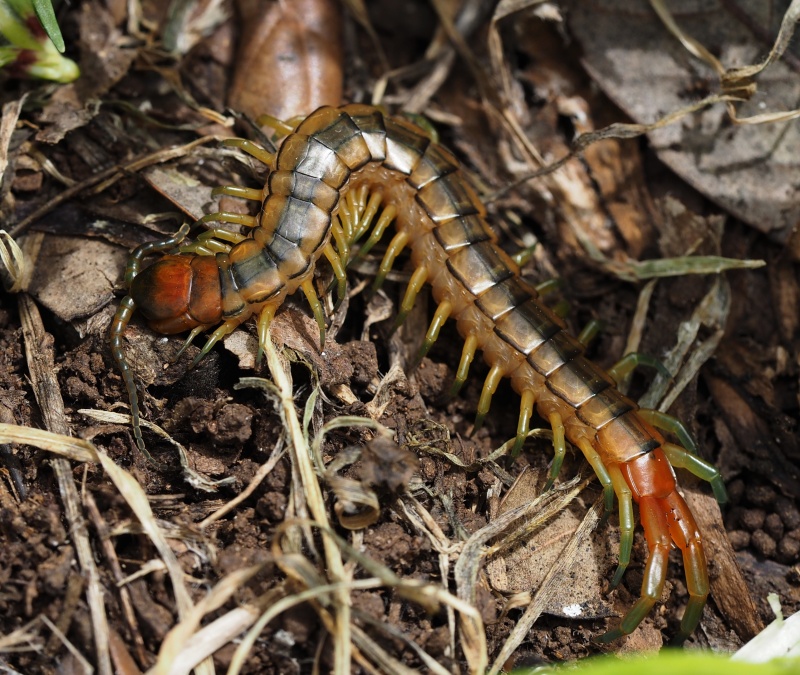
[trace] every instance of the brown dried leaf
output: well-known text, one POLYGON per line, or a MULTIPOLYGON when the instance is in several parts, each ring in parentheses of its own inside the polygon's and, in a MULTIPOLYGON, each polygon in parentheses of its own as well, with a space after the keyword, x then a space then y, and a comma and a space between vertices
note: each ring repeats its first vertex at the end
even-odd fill
MULTIPOLYGON (((684 179, 728 211, 779 241, 786 241, 800 218, 800 205, 796 198, 800 134, 796 123, 789 122, 731 127, 725 106, 716 105, 648 134, 660 158, 684 179)), ((705 63, 691 55, 667 29, 645 0, 604 0, 594 3, 570 2, 569 26, 584 49, 584 65, 603 90, 637 122, 650 123, 720 89, 718 74, 705 63), (623 28, 635 24, 635 31, 623 28)), ((700 10, 693 0, 669 4, 675 22, 698 42, 716 54, 720 63, 727 68, 755 63, 772 44, 761 37, 776 33, 769 21, 782 17, 778 2, 738 4, 737 15, 732 12, 731 5, 720 0, 708 0, 700 10)), ((797 77, 795 61, 774 63, 762 77, 756 98, 737 107, 737 115, 742 118, 766 111, 792 110, 800 98, 800 81, 797 77)))
POLYGON ((228 98, 230 106, 252 117, 268 114, 282 120, 309 113, 322 105, 337 105, 341 103, 343 83, 343 55, 340 11, 337 3, 330 0, 296 0, 290 3, 271 3, 266 10, 261 0, 239 0, 238 4, 243 30, 242 41, 228 98))

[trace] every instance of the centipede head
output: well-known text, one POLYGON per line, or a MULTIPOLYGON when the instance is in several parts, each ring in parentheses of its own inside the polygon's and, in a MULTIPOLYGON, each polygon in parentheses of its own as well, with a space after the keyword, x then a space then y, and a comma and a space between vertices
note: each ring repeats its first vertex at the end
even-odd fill
POLYGON ((148 321, 151 328, 157 332, 164 334, 180 333, 197 327, 218 324, 222 319, 222 298, 218 267, 214 256, 182 255, 165 255, 135 276, 130 286, 130 295, 136 305, 148 321))

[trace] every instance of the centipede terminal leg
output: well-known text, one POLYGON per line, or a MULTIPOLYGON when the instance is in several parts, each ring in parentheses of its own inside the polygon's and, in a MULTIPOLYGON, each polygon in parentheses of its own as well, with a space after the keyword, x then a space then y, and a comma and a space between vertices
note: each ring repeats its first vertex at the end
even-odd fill
POLYGON ((670 531, 664 510, 653 497, 641 497, 639 503, 639 510, 648 544, 649 556, 645 569, 640 598, 622 619, 618 628, 609 631, 598 638, 600 643, 607 643, 629 634, 638 626, 661 596, 666 578, 671 540, 670 531))

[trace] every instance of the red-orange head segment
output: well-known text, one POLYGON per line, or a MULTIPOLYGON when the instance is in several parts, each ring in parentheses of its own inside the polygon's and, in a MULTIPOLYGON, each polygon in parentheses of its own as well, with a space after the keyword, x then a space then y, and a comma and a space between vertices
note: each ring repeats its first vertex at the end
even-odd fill
POLYGON ((151 329, 163 334, 181 333, 201 325, 212 325, 222 321, 222 297, 218 266, 214 256, 180 255, 167 255, 140 272, 131 283, 130 294, 136 305, 147 319, 151 329))

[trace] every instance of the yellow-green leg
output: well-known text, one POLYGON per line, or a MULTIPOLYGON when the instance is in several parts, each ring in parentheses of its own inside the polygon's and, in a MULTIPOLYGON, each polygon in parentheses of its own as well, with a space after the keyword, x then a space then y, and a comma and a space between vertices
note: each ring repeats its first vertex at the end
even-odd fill
POLYGON ((478 345, 478 341, 476 335, 469 335, 465 340, 459 364, 454 382, 450 393, 454 398, 458 393, 465 382, 468 374, 469 368, 475 355, 478 345))
POLYGON ((611 582, 611 587, 615 588, 619 584, 630 561, 634 535, 634 520, 632 492, 624 478, 618 465, 612 464, 607 468, 618 500, 619 506, 620 547, 618 567, 611 582))
POLYGON ((720 473, 716 467, 683 448, 674 444, 666 442, 661 446, 672 467, 683 468, 710 484, 717 500, 721 504, 727 503, 728 497, 720 473))
POLYGON ((544 487, 545 491, 549 490, 560 472, 566 452, 565 430, 562 418, 559 413, 553 412, 548 417, 553 433, 553 441, 554 457, 550 469, 547 481, 544 487))
POLYGON ((337 300, 334 306, 334 311, 339 308, 346 294, 347 284, 347 278, 344 265, 339 255, 329 242, 323 249, 323 253, 330 264, 335 278, 337 282, 337 300))
POLYGON ((316 293, 311 278, 304 281, 300 286, 309 303, 311 309, 319 328, 320 350, 324 350, 326 327, 325 317, 322 305, 316 293))
POLYGON ((373 283, 372 291, 377 292, 384 282, 393 265, 396 258, 407 244, 409 240, 407 232, 397 232, 391 241, 379 267, 379 270, 373 283))
POLYGON ((394 323, 395 329, 401 325, 411 311, 418 295, 420 291, 423 287, 428 277, 428 269, 424 266, 416 269, 412 275, 400 306, 399 311, 394 323))
POLYGON ((578 443, 578 446, 593 469, 599 480, 604 492, 605 519, 613 511, 614 499, 614 487, 609 473, 597 452, 586 438, 582 438, 578 443))
POLYGON ((516 458, 520 453, 530 428, 530 420, 533 413, 535 401, 535 395, 533 390, 527 389, 521 393, 520 413, 519 416, 517 432, 514 445, 511 452, 512 457, 516 458))
POLYGON ((236 147, 248 154, 257 159, 270 168, 274 168, 274 163, 276 154, 268 152, 265 148, 250 140, 238 138, 223 139, 223 145, 231 147, 236 147))
POLYGON ((496 364, 490 370, 485 380, 482 390, 478 405, 474 426, 475 431, 479 430, 482 426, 486 415, 490 408, 491 400, 504 373, 502 367, 496 364))
POLYGON ((438 338, 441 328, 449 317, 452 311, 452 304, 448 301, 443 301, 437 308, 419 352, 417 360, 421 361, 438 338))

